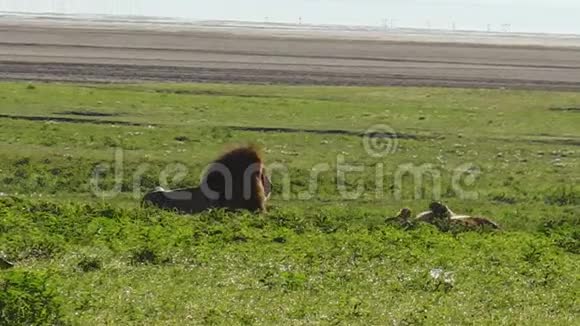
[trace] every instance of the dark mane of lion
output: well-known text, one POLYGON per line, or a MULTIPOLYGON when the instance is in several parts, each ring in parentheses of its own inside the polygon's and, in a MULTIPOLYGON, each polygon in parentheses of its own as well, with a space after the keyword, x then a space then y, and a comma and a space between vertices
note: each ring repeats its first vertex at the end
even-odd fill
POLYGON ((143 198, 143 204, 153 206, 164 209, 175 210, 182 213, 198 213, 211 208, 223 208, 233 210, 243 209, 255 212, 264 212, 266 208, 266 201, 271 188, 270 182, 265 173, 262 157, 256 146, 251 145, 236 148, 224 154, 210 164, 202 179, 200 187, 174 190, 170 191, 160 190, 149 193, 143 198))
POLYGON ((263 184, 265 177, 263 174, 263 161, 262 156, 257 147, 253 145, 236 148, 224 154, 212 163, 203 178, 202 184, 219 194, 218 202, 221 207, 225 207, 233 209, 246 209, 252 211, 261 211, 265 210, 265 194, 263 184), (232 180, 229 185, 226 180, 224 174, 220 172, 222 167, 231 173, 232 180), (231 189, 227 189, 230 185, 231 189))

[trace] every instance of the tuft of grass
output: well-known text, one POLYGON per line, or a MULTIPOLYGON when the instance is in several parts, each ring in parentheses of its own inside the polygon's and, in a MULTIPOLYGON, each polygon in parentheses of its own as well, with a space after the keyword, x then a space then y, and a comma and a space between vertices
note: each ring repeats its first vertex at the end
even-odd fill
POLYGON ((46 274, 38 272, 13 270, 0 273, 0 324, 5 325, 66 325, 62 307, 62 299, 55 290, 53 285, 49 284, 48 278, 46 274))
POLYGON ((90 272, 94 272, 100 270, 102 267, 102 261, 97 257, 84 257, 78 262, 77 266, 79 270, 86 273, 90 272))
POLYGON ((135 250, 134 250, 131 255, 131 260, 132 264, 159 264, 160 262, 160 258, 157 253, 153 250, 149 248, 140 248, 135 250))
POLYGON ((548 193, 545 199, 546 204, 551 205, 565 206, 580 205, 580 189, 576 186, 561 186, 548 193))

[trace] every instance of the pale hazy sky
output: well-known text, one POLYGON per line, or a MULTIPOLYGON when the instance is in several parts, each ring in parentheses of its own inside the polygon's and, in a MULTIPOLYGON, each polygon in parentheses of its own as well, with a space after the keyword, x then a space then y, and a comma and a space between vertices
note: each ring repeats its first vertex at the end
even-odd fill
POLYGON ((379 26, 386 18, 397 27, 426 27, 451 29, 454 22, 457 29, 487 30, 488 23, 492 30, 499 30, 502 24, 511 24, 511 30, 517 32, 580 33, 580 0, 394 0, 218 0, 35 0, 0 0, 0 11, 50 12, 137 15, 174 17, 192 19, 215 19, 261 21, 284 22, 298 22, 298 17, 302 17, 304 23, 325 24, 370 25, 379 26))

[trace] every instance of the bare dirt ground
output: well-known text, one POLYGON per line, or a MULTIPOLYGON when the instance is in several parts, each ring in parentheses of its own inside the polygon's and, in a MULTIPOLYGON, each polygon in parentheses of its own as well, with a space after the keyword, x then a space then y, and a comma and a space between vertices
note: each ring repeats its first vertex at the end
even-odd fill
POLYGON ((580 47, 573 38, 533 39, 480 38, 481 42, 465 38, 451 38, 440 35, 390 35, 373 31, 369 32, 286 30, 255 27, 193 25, 180 27, 150 24, 94 24, 74 22, 65 23, 38 19, 0 19, 0 80, 36 80, 98 82, 174 81, 179 82, 234 82, 344 85, 390 85, 527 88, 568 90, 580 90, 580 47), (518 45, 505 45, 511 42, 518 45))

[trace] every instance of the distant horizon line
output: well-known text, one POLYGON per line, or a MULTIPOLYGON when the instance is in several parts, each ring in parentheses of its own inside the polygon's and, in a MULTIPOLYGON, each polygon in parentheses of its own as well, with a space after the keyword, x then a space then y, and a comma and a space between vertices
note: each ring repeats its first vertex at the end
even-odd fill
POLYGON ((441 32, 446 34, 461 33, 471 34, 525 36, 547 36, 576 37, 580 38, 580 33, 531 32, 521 32, 474 29, 429 28, 423 27, 390 26, 390 27, 378 25, 344 24, 335 23, 331 24, 313 23, 303 23, 276 21, 242 20, 226 19, 199 19, 165 16, 134 15, 112 14, 76 13, 38 12, 11 11, 0 11, 0 17, 13 16, 27 16, 31 18, 37 17, 52 18, 68 18, 69 20, 78 21, 80 17, 106 18, 106 21, 122 23, 127 22, 139 23, 140 22, 154 22, 174 25, 192 23, 240 23, 246 25, 255 24, 276 26, 311 27, 328 27, 343 28, 336 31, 365 31, 385 32, 397 30, 404 31, 419 31, 428 34, 434 32, 441 32), (130 21, 119 20, 123 18, 130 21))

